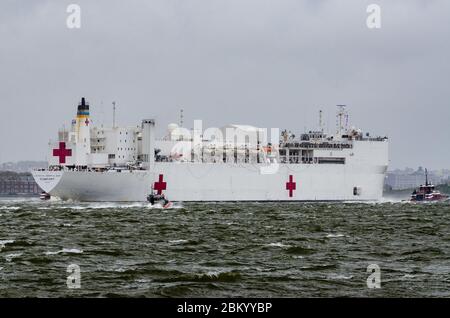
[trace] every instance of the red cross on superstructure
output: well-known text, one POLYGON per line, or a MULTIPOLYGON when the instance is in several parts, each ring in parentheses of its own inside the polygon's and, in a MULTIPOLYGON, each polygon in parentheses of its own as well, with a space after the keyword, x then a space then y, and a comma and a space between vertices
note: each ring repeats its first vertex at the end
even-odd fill
POLYGON ((163 181, 163 174, 159 174, 159 178, 158 182, 155 182, 154 185, 154 190, 157 190, 157 194, 162 194, 162 191, 167 189, 166 188, 167 183, 163 181))
POLYGON ((59 145, 59 149, 53 149, 53 156, 55 156, 59 157, 59 163, 62 164, 66 163, 66 157, 68 157, 72 155, 72 150, 70 149, 66 149, 66 143, 64 142, 60 142, 59 145))
POLYGON ((289 175, 289 182, 286 182, 286 190, 290 191, 289 192, 289 197, 293 197, 293 191, 296 190, 296 182, 293 181, 293 175, 289 175))

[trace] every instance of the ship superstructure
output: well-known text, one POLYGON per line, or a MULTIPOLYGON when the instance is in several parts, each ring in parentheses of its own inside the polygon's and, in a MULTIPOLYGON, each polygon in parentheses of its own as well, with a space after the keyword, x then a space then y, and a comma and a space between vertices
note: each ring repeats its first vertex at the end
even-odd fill
POLYGON ((247 125, 229 125, 219 128, 204 129, 195 123, 193 129, 188 129, 176 124, 169 124, 166 135, 156 138, 154 119, 144 119, 139 126, 117 127, 114 123, 111 127, 95 126, 91 122, 88 102, 82 97, 70 129, 58 131, 58 140, 49 142, 49 168, 32 173, 41 188, 52 195, 66 199, 89 201, 144 201, 150 193, 166 194, 173 201, 250 201, 377 200, 381 198, 384 178, 388 163, 388 141, 386 137, 372 137, 353 127, 348 128, 348 115, 344 107, 339 107, 336 132, 330 135, 325 133, 320 119, 319 129, 301 134, 297 137, 288 131, 269 130, 247 125))

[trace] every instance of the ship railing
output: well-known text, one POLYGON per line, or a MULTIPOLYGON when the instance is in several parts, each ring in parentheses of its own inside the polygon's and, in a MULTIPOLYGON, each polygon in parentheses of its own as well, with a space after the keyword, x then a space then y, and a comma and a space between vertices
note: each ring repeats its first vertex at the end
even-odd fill
POLYGON ((318 142, 320 143, 312 142, 292 142, 288 143, 282 143, 279 148, 287 148, 294 149, 292 148, 305 149, 349 149, 353 148, 353 144, 352 143, 334 142, 318 142))
POLYGON ((50 166, 46 169, 35 169, 35 171, 66 171, 89 172, 118 172, 127 171, 131 172, 137 170, 146 170, 142 167, 136 166, 110 166, 100 167, 78 166, 61 166, 55 165, 57 166, 50 166))
POLYGON ((384 136, 386 137, 377 136, 379 137, 363 137, 357 140, 366 141, 384 141, 388 140, 388 137, 384 136))

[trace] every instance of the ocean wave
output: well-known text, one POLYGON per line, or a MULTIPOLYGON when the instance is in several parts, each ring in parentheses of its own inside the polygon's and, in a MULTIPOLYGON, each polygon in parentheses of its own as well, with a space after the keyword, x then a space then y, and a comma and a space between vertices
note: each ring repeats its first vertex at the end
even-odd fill
POLYGON ((0 253, 2 249, 6 247, 7 244, 12 244, 16 241, 12 240, 0 240, 0 253))
POLYGON ((108 209, 113 208, 122 209, 137 208, 141 208, 146 206, 148 204, 144 203, 137 203, 123 204, 117 203, 119 204, 110 203, 106 203, 104 204, 100 204, 96 205, 96 204, 90 206, 87 208, 94 209, 108 209))
POLYGON ((210 271, 202 273, 182 273, 179 275, 174 276, 161 279, 157 279, 157 281, 166 282, 235 282, 241 279, 241 274, 237 271, 210 271))
POLYGON ((183 239, 180 239, 176 240, 169 240, 169 243, 172 244, 183 244, 189 242, 188 240, 183 239))
POLYGON ((21 256, 22 255, 24 254, 22 253, 13 253, 5 255, 5 259, 7 262, 11 262, 14 258, 17 258, 21 256))
POLYGON ((284 244, 280 242, 275 242, 277 243, 272 243, 264 245, 267 247, 273 247, 288 248, 292 246, 290 245, 284 244))
POLYGON ((414 249, 400 253, 404 256, 413 255, 441 255, 445 254, 440 248, 432 247, 428 248, 420 248, 414 249))
POLYGON ((65 201, 64 204, 56 204, 44 207, 37 208, 43 210, 52 210, 56 209, 60 210, 62 209, 77 210, 87 210, 94 209, 92 210, 114 209, 120 209, 141 208, 146 207, 148 203, 141 202, 125 204, 109 202, 107 203, 93 203, 71 204, 67 204, 65 201))
POLYGON ((22 208, 18 206, 0 206, 0 210, 18 210, 22 208))
POLYGON ((212 271, 207 273, 199 274, 195 274, 197 281, 207 281, 228 282, 233 282, 241 278, 241 274, 239 272, 235 271, 231 271, 227 272, 228 271, 222 272, 216 272, 212 271))
POLYGON ((293 247, 289 247, 286 251, 288 254, 303 255, 309 255, 315 253, 315 250, 301 246, 291 246, 293 247))
POLYGON ((45 252, 45 255, 50 255, 67 254, 79 254, 83 253, 83 251, 79 249, 70 249, 62 248, 64 249, 54 252, 49 251, 45 252))
POLYGON ((156 203, 152 205, 148 203, 144 206, 150 209, 155 209, 159 210, 162 209, 167 210, 171 210, 184 209, 184 206, 180 203, 171 203, 173 204, 169 207, 165 208, 164 207, 162 204, 158 203, 156 203))
POLYGON ((85 206, 65 206, 63 207, 59 207, 60 209, 64 209, 79 210, 85 210, 89 208, 85 206))
POLYGON ((379 296, 358 291, 357 285, 365 284, 367 263, 379 262, 386 282, 383 286, 384 296, 432 296, 441 291, 447 291, 445 278, 450 272, 450 268, 446 261, 449 254, 450 205, 414 205, 392 204, 377 205, 320 203, 314 204, 288 203, 254 206, 250 203, 184 203, 184 210, 161 211, 148 209, 148 203, 76 202, 5 203, 1 206, 22 206, 19 211, 0 211, 0 248, 0 266, 4 267, 0 275, 15 276, 25 272, 26 287, 23 280, 9 279, 5 288, 0 288, 0 296, 16 295, 26 297, 71 297, 65 288, 55 288, 55 278, 50 269, 55 268, 65 277, 65 266, 82 258, 84 266, 93 270, 89 290, 76 291, 78 296, 96 295, 100 297, 109 290, 130 297, 141 295, 149 297, 171 296, 190 297, 253 297, 324 297, 379 296), (35 277, 48 271, 47 280, 35 277), (80 207, 83 211, 70 210, 75 206, 80 207), (279 214, 274 220, 267 214, 279 214), (126 208, 142 204, 142 208, 126 208), (411 287, 405 292, 405 284, 411 287), (11 262, 4 261, 7 255, 11 262))
POLYGON ((330 275, 329 274, 328 279, 337 280, 349 280, 353 278, 355 276, 351 275, 335 274, 334 275, 330 275))
POLYGON ((305 271, 318 271, 332 269, 337 269, 337 265, 335 264, 318 264, 316 265, 301 267, 300 270, 305 271))
POLYGON ((326 237, 329 238, 336 238, 345 237, 345 235, 343 234, 327 234, 326 237))
POLYGON ((410 201, 405 201, 405 200, 401 198, 400 198, 385 197, 381 198, 379 202, 382 203, 403 203, 408 202, 410 201))

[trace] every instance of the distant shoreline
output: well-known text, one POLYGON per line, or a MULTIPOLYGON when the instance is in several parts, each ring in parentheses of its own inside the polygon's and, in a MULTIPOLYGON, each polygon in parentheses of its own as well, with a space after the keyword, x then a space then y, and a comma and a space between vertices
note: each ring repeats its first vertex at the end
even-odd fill
POLYGON ((39 194, 30 194, 24 193, 26 194, 0 194, 0 198, 4 198, 19 197, 39 197, 39 194))

